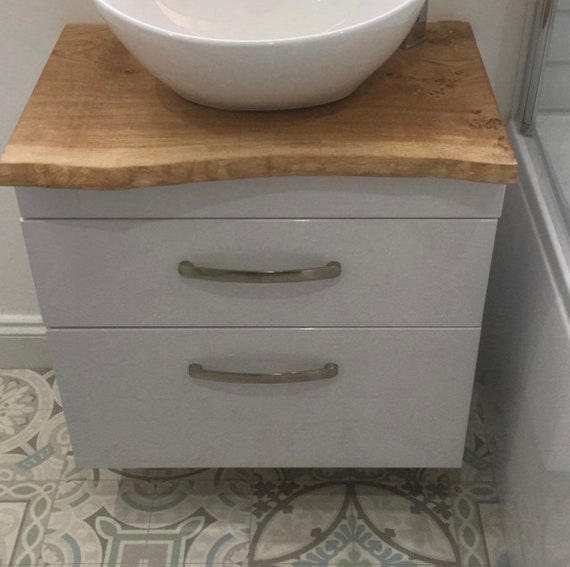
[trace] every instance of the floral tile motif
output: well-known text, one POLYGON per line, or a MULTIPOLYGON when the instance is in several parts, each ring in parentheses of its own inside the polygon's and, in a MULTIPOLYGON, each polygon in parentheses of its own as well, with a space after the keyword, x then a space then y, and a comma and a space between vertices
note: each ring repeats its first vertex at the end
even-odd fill
POLYGON ((0 405, 3 413, 0 423, 6 425, 5 418, 13 426, 19 422, 21 418, 26 412, 25 408, 29 407, 35 410, 52 410, 55 403, 61 408, 59 393, 55 384, 55 376, 53 370, 0 370, 0 405))
POLYGON ((236 565, 246 558, 250 536, 251 498, 251 488, 249 483, 239 480, 232 481, 218 480, 205 481, 204 480, 180 479, 159 481, 156 485, 147 544, 148 558, 151 565, 169 566, 176 567, 180 564, 221 565, 236 565))
POLYGON ((39 561, 41 544, 44 536, 56 491, 56 482, 13 482, 0 484, 0 566, 8 565, 16 567, 30 567, 39 561))
POLYGON ((193 566, 258 567, 286 566, 291 567, 509 567, 495 487, 486 411, 476 388, 462 469, 136 469, 124 470, 82 469, 77 467, 70 445, 53 372, 45 370, 0 371, 0 565, 49 566, 189 567, 193 566))
POLYGON ((349 555, 353 549, 355 518, 349 484, 337 481, 300 483, 293 480, 267 480, 263 479, 253 484, 252 536, 249 554, 249 563, 250 567, 280 564, 289 564, 300 565, 304 564, 327 565, 349 562, 349 555))
POLYGON ((15 370, 1 370, 0 375, 0 482, 8 482, 29 480, 42 481, 60 479, 69 443, 67 428, 62 408, 59 402, 59 394, 55 382, 53 371, 15 370))
POLYGON ((457 565, 459 561, 459 550, 455 538, 455 532, 449 488, 446 483, 407 481, 395 486, 379 483, 355 484, 355 507, 360 528, 354 549, 361 557, 375 563, 422 565, 457 565))
POLYGON ((250 553, 250 566, 257 567, 279 564, 287 564, 302 567, 306 565, 388 565, 392 566, 439 565, 444 566, 459 565, 459 550, 456 542, 449 488, 444 482, 421 482, 418 478, 422 471, 410 472, 405 479, 387 475, 386 482, 367 480, 333 480, 302 483, 286 479, 276 481, 262 480, 254 484, 253 525, 250 553))
POLYGON ((146 545, 154 492, 153 483, 137 480, 125 479, 120 481, 68 481, 60 483, 59 489, 42 549, 41 558, 45 565, 80 565, 84 564, 107 565, 122 565, 137 564, 146 560, 146 545))

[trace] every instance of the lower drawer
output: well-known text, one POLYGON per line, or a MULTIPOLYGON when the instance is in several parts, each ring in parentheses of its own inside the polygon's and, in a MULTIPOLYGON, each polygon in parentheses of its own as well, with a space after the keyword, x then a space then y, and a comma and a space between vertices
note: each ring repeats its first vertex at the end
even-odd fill
POLYGON ((48 330, 48 334, 78 465, 88 467, 456 467, 461 463, 480 330, 473 328, 441 328, 207 329, 130 329, 48 330), (231 384, 191 378, 188 371, 189 363, 201 364, 204 369, 231 372, 282 372, 322 368, 328 363, 338 363, 339 371, 337 377, 302 383, 276 384, 231 384))

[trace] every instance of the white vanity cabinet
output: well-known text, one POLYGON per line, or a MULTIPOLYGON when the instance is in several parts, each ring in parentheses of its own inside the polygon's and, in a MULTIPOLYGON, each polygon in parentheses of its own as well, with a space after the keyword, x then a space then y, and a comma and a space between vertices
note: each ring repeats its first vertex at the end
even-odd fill
POLYGON ((491 256, 506 183, 515 183, 517 167, 471 28, 466 22, 429 22, 426 41, 412 50, 398 50, 354 95, 338 103, 284 112, 223 112, 187 102, 149 74, 104 25, 66 25, 7 147, 0 157, 0 185, 17 186, 25 239, 78 466, 88 467, 457 467, 461 464, 491 256))
POLYGON ((460 467, 477 353, 480 327, 496 225, 501 210, 504 186, 443 179, 320 177, 286 177, 203 183, 115 192, 18 188, 25 238, 78 464, 95 467, 298 467, 460 467), (340 274, 323 280, 275 283, 250 283, 193 279, 178 273, 183 260, 208 269, 273 272, 326 268, 332 262, 340 263, 340 274), (250 378, 247 383, 233 382, 235 376, 250 378))

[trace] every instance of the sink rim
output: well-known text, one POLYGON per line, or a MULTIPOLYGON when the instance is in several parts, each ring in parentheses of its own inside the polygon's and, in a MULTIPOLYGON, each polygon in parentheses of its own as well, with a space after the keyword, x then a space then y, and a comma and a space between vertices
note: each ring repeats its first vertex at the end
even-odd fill
POLYGON ((116 17, 156 34, 172 39, 176 39, 190 43, 197 43, 206 45, 251 46, 269 46, 291 44, 300 44, 343 35, 375 25, 381 20, 388 19, 398 12, 404 10, 410 5, 417 4, 418 0, 400 0, 394 7, 371 18, 341 28, 305 35, 286 37, 279 37, 272 39, 236 39, 216 38, 170 30, 160 26, 149 23, 131 15, 113 5, 113 0, 94 0, 95 4, 102 9, 113 13, 116 17))

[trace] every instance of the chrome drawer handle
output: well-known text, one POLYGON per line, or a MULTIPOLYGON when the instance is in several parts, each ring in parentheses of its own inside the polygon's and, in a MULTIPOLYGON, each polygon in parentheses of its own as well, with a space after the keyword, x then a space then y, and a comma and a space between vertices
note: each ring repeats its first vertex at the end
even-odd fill
POLYGON ((191 377, 198 379, 216 382, 220 382, 242 384, 276 384, 297 383, 328 379, 335 378, 338 374, 338 365, 334 363, 328 363, 321 369, 264 374, 262 373, 243 373, 216 371, 204 369, 202 365, 194 363, 189 366, 189 373, 191 377))
POLYGON ((341 273, 341 264, 335 261, 329 262, 326 266, 322 267, 294 270, 280 271, 245 271, 210 268, 195 265, 189 261, 182 261, 179 265, 178 271, 182 276, 193 279, 207 280, 221 282, 258 283, 287 283, 323 280, 339 277, 341 273))

